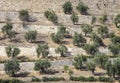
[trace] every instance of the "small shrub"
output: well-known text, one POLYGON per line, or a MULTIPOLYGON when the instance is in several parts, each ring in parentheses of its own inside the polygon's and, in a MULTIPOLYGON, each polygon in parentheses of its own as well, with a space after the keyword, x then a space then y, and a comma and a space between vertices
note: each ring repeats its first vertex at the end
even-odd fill
POLYGON ((74 13, 73 13, 70 18, 72 20, 73 24, 77 24, 79 19, 77 15, 74 13))
POLYGON ((73 9, 72 5, 70 1, 66 2, 65 2, 62 8, 63 8, 64 13, 67 14, 71 14, 73 10, 73 9))
POLYGON ((99 76, 98 81, 103 82, 113 82, 113 79, 108 77, 100 77, 99 76))
POLYGON ((104 24, 107 20, 107 15, 103 15, 99 20, 100 20, 100 23, 104 24))
POLYGON ((27 10, 22 10, 20 11, 19 12, 19 17, 21 21, 28 21, 29 13, 27 10))
POLYGON ((89 8, 81 2, 80 2, 76 8, 80 13, 84 15, 85 13, 85 15, 88 14, 87 11, 89 8))
POLYGON ((43 82, 56 81, 65 81, 65 79, 61 77, 60 78, 58 77, 43 77, 42 80, 43 82))
POLYGON ((34 76, 32 76, 32 82, 40 82, 42 81, 38 78, 34 76))
POLYGON ((50 11, 46 11, 45 10, 44 15, 46 18, 54 23, 57 23, 58 18, 54 11, 52 11, 48 10, 50 11))
POLYGON ((87 78, 87 81, 92 82, 96 82, 97 80, 95 77, 91 76, 87 78))

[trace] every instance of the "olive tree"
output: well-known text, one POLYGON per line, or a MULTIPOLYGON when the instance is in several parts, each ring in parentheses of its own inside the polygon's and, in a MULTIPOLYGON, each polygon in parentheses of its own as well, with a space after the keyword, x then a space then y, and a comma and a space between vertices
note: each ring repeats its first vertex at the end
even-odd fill
POLYGON ((85 15, 88 14, 87 12, 89 8, 83 3, 81 1, 77 6, 76 8, 80 13, 84 15, 85 13, 85 15))
POLYGON ((26 10, 20 10, 19 13, 19 17, 21 21, 28 21, 29 16, 29 12, 26 10))
POLYGON ((108 28, 106 27, 108 26, 100 26, 98 29, 98 35, 99 33, 101 37, 104 38, 108 36, 109 32, 108 28))
POLYGON ((49 49, 48 44, 38 44, 38 45, 36 49, 38 59, 41 54, 43 58, 46 58, 47 57, 49 53, 49 49))
POLYGON ((97 64, 102 68, 105 69, 105 65, 107 61, 108 62, 109 59, 107 55, 102 53, 98 53, 94 56, 94 60, 96 63, 97 64))
POLYGON ((5 47, 5 51, 6 51, 8 57, 14 58, 18 55, 20 54, 20 49, 16 47, 12 46, 7 46, 9 47, 5 47))
POLYGON ((72 2, 68 1, 64 3, 62 7, 65 14, 71 14, 73 12, 73 8, 71 3, 72 2))
POLYGON ((16 73, 20 70, 20 66, 17 60, 13 59, 11 59, 9 60, 4 63, 4 69, 7 75, 8 74, 10 76, 15 76, 16 73))
POLYGON ((120 36, 116 36, 112 38, 111 39, 111 40, 113 44, 120 43, 120 36))
POLYGON ((117 28, 120 28, 120 14, 119 14, 115 17, 114 22, 117 28))
POLYGON ((84 49, 88 54, 95 55, 98 51, 98 46, 96 44, 90 45, 92 44, 85 44, 83 48, 84 48, 84 49))
POLYGON ((37 60, 35 63, 34 70, 39 71, 41 71, 45 73, 48 69, 50 66, 51 68, 51 63, 46 59, 42 60, 37 60))
POLYGON ((120 54, 120 44, 118 43, 114 44, 110 44, 108 47, 113 54, 115 55, 120 54))
POLYGON ((73 24, 77 24, 79 19, 79 17, 74 13, 73 13, 70 18, 73 23, 73 24))
POLYGON ((16 35, 15 31, 12 31, 13 27, 11 23, 8 23, 1 28, 3 35, 4 33, 4 38, 8 37, 11 41, 13 37, 14 39, 16 35))
POLYGON ((108 76, 113 77, 111 76, 115 77, 115 73, 116 73, 114 62, 113 64, 111 61, 108 61, 105 65, 106 73, 107 71, 108 76))
POLYGON ((60 53, 61 57, 65 57, 65 55, 68 51, 68 48, 64 45, 60 45, 55 51, 56 53, 60 53))
POLYGON ((81 69, 82 66, 85 61, 87 60, 85 56, 83 55, 76 55, 78 56, 74 57, 74 61, 73 64, 76 69, 81 69))
POLYGON ((93 31, 93 27, 87 24, 83 24, 81 28, 82 28, 82 30, 85 34, 86 37, 88 33, 89 34, 93 31))
POLYGON ((86 40, 83 36, 82 34, 79 34, 75 32, 73 38, 73 43, 74 45, 80 47, 78 46, 83 46, 86 42, 86 40))
POLYGON ((96 65, 94 61, 88 61, 86 64, 88 70, 89 70, 94 74, 95 69, 96 65))
POLYGON ((30 31, 26 32, 24 36, 27 41, 30 42, 35 42, 37 37, 37 31, 30 31))

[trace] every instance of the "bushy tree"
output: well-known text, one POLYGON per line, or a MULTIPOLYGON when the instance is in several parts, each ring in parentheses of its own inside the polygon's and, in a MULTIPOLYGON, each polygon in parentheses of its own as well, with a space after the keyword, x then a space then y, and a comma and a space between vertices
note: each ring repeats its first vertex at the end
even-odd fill
POLYGON ((74 57, 74 61, 73 64, 76 69, 81 69, 82 66, 85 61, 87 61, 86 57, 83 55, 76 55, 78 56, 74 57))
POLYGON ((60 53, 61 57, 65 57, 65 55, 68 51, 68 48, 64 45, 60 45, 55 51, 57 52, 55 53, 60 53))
POLYGON ((120 43, 120 36, 116 36, 112 38, 111 39, 111 40, 113 44, 120 43))
POLYGON ((89 44, 85 44, 83 48, 84 48, 84 49, 88 54, 95 55, 98 51, 98 46, 95 44, 91 45, 89 44))
POLYGON ((86 15, 89 8, 84 4, 85 3, 80 2, 77 6, 76 8, 80 13, 84 15, 85 13, 86 15))
POLYGON ((102 53, 97 53, 94 57, 94 59, 97 65, 98 64, 101 68, 105 69, 105 65, 107 61, 108 63, 108 59, 109 59, 107 55, 102 53))
POLYGON ((4 69, 7 75, 8 74, 10 76, 15 76, 16 73, 20 70, 20 66, 17 60, 13 59, 9 60, 4 63, 5 68, 4 66, 4 69))
POLYGON ((64 3, 62 7, 65 14, 71 14, 73 12, 73 8, 71 3, 72 2, 68 1, 64 3))
POLYGON ((51 34, 51 38, 53 42, 58 44, 62 43, 63 38, 64 40, 64 35, 58 32, 59 33, 54 34, 56 33, 51 34))
POLYGON ((85 34, 86 37, 88 33, 89 34, 93 31, 93 27, 87 24, 83 24, 81 28, 82 28, 82 30, 85 34))
POLYGON ((115 17, 114 22, 117 28, 120 28, 120 14, 119 14, 115 17))
POLYGON ((73 13, 70 18, 73 23, 73 24, 77 24, 79 19, 79 17, 74 13, 73 13))
POLYGON ((107 20, 107 15, 102 15, 104 16, 100 17, 99 21, 100 19, 100 23, 104 24, 107 20))
POLYGON ((108 36, 109 32, 108 28, 106 27, 108 26, 100 26, 98 29, 98 35, 99 33, 101 37, 104 38, 108 36))
POLYGON ((94 61, 90 61, 86 63, 87 69, 89 70, 94 74, 95 69, 96 65, 94 61))
POLYGON ((111 52, 115 55, 120 54, 120 44, 118 43, 116 44, 110 44, 108 48, 109 48, 111 52))
POLYGON ((37 60, 35 63, 34 70, 41 71, 45 73, 50 66, 51 68, 51 63, 46 59, 44 60, 37 60))
POLYGON ((26 32, 24 36, 27 41, 30 42, 28 41, 32 42, 35 42, 36 40, 37 35, 37 31, 29 31, 27 32, 26 32))
POLYGON ((1 28, 3 35, 4 33, 4 38, 8 37, 11 41, 13 37, 14 39, 16 35, 15 32, 16 31, 12 31, 13 27, 11 23, 6 23, 6 25, 5 25, 1 28))
POLYGON ((46 58, 47 57, 49 53, 49 49, 48 44, 38 44, 38 47, 36 48, 37 56, 39 57, 41 54, 43 58, 46 58))
POLYGON ((103 46, 104 44, 102 40, 99 36, 94 33, 92 33, 92 37, 91 35, 93 41, 98 44, 98 45, 103 46))
POLYGON ((48 11, 46 11, 45 10, 44 15, 48 20, 54 22, 52 23, 57 23, 58 19, 58 18, 54 11, 50 10, 48 11))
POLYGON ((6 51, 8 57, 14 58, 18 55, 20 54, 20 49, 13 46, 7 46, 9 47, 5 47, 5 51, 6 51))
POLYGON ((105 68, 108 75, 108 76, 112 77, 111 76, 115 77, 115 72, 116 72, 114 63, 113 63, 110 61, 109 61, 105 64, 105 68))
POLYGON ((84 38, 82 34, 79 34, 75 32, 73 38, 73 44, 76 46, 81 46, 85 44, 86 43, 86 39, 84 38))
POLYGON ((19 13, 19 17, 21 21, 28 21, 29 16, 29 12, 26 10, 20 10, 19 13))

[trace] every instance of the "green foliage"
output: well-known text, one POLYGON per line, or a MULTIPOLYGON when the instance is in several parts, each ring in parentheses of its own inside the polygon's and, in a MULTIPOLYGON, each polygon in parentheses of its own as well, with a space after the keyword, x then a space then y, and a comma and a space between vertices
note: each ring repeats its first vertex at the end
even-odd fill
POLYGON ((20 66, 18 62, 16 61, 18 60, 12 59, 7 61, 4 63, 5 68, 4 66, 4 69, 7 75, 8 74, 10 76, 15 76, 16 73, 20 70, 20 66))
POLYGON ((108 56, 102 53, 97 53, 94 57, 94 59, 95 63, 99 65, 101 68, 105 69, 105 65, 107 61, 108 62, 109 59, 108 56))
POLYGON ((61 81, 65 81, 65 79, 61 77, 42 77, 42 81, 45 82, 56 81, 54 82, 61 81))
POLYGON ((49 49, 48 44, 39 44, 37 48, 36 49, 37 55, 39 59, 40 54, 42 54, 42 57, 45 58, 47 57, 49 53, 49 49))
POLYGON ((118 43, 114 44, 110 44, 109 47, 108 47, 113 54, 116 55, 120 53, 120 44, 118 43))
POLYGON ((96 17, 94 16, 92 16, 92 23, 93 25, 96 21, 96 17))
POLYGON ((119 14, 115 17, 114 22, 117 28, 120 28, 120 14, 119 14))
POLYGON ((68 73, 70 77, 71 76, 73 75, 73 71, 71 70, 70 69, 68 73))
POLYGON ((38 70, 37 71, 41 70, 42 72, 46 72, 49 67, 51 67, 51 63, 46 59, 44 60, 37 60, 35 63, 34 70, 38 70))
POLYGON ((105 64, 105 68, 107 72, 107 73, 111 78, 111 76, 115 77, 115 65, 111 63, 113 62, 109 61, 105 64))
POLYGON ((95 70, 96 65, 94 61, 90 61, 86 63, 87 69, 91 71, 92 71, 93 75, 95 70))
POLYGON ((9 47, 5 47, 5 51, 6 51, 8 57, 10 57, 14 58, 18 55, 20 54, 20 49, 13 46, 7 46, 9 47))
POLYGON ((16 79, 7 80, 6 78, 6 80, 0 79, 0 83, 25 83, 23 81, 16 79))
POLYGON ((81 69, 82 66, 85 61, 87 60, 85 56, 83 55, 76 55, 78 56, 74 57, 74 63, 73 64, 76 69, 81 69))
POLYGON ((64 67, 64 71, 67 72, 68 72, 69 68, 69 66, 65 65, 64 67))
POLYGON ((95 44, 91 45, 89 44, 85 44, 83 48, 84 48, 84 49, 88 54, 95 55, 98 51, 98 46, 95 44))
POLYGON ((82 28, 82 30, 85 34, 86 37, 88 33, 89 34, 93 31, 93 27, 87 24, 83 24, 81 28, 82 28))
POLYGON ((21 21, 28 21, 29 16, 29 12, 26 10, 23 10, 19 11, 19 17, 21 21))
POLYGON ((65 14, 71 14, 73 12, 73 8, 72 5, 70 1, 67 1, 67 3, 66 1, 62 7, 65 14))
POLYGON ((107 15, 103 15, 99 20, 100 20, 100 23, 104 24, 107 20, 107 15))
POLYGON ((99 76, 98 81, 103 82, 113 82, 113 79, 108 77, 100 77, 99 76))
POLYGON ((85 3, 80 2, 77 6, 76 8, 80 13, 84 15, 85 13, 86 15, 89 8, 84 4, 85 3))
POLYGON ((44 12, 44 16, 50 21, 54 23, 57 23, 58 19, 58 18, 54 11, 48 10, 50 11, 46 11, 44 12))
POLYGON ((100 34, 102 38, 104 38, 108 36, 109 31, 107 27, 108 26, 100 26, 98 29, 98 34, 100 34))
POLYGON ((36 40, 37 35, 37 31, 29 31, 27 32, 26 32, 24 36, 27 41, 30 42, 28 41, 32 42, 35 42, 36 40))
POLYGON ((101 46, 105 45, 104 44, 102 40, 99 36, 94 33, 92 33, 92 40, 97 44, 101 46))
POLYGON ((114 61, 115 69, 116 75, 120 76, 120 58, 116 58, 118 59, 114 61))
POLYGON ((79 17, 74 13, 73 13, 70 18, 73 23, 73 24, 77 24, 79 19, 79 17))
POLYGON ((96 82, 98 80, 96 78, 92 76, 88 77, 78 76, 80 77, 75 77, 71 76, 70 79, 71 81, 75 81, 88 82, 96 82))
POLYGON ((82 34, 79 34, 75 32, 73 38, 73 44, 76 46, 82 46, 86 43, 86 39, 84 38, 82 34))
POLYGON ((15 38, 16 35, 14 31, 12 31, 13 27, 12 24, 8 23, 1 28, 3 35, 4 33, 4 38, 8 37, 11 41, 12 38, 15 38))
POLYGON ((67 55, 64 55, 68 52, 68 48, 64 45, 60 45, 55 51, 56 53, 60 53, 61 57, 65 57, 67 55))
POLYGON ((35 82, 40 82, 42 81, 38 78, 34 76, 32 76, 32 80, 30 81, 35 82))
POLYGON ((112 38, 111 39, 111 40, 113 44, 120 43, 120 36, 116 36, 112 38))

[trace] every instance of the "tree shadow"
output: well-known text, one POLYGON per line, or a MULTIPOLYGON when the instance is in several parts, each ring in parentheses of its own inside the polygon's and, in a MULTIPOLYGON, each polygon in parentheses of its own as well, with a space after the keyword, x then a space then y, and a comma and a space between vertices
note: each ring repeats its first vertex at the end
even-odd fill
POLYGON ((107 74, 105 73, 99 72, 101 73, 94 73, 95 76, 103 76, 107 74))
POLYGON ((53 70, 48 70, 44 72, 40 71, 41 74, 48 74, 53 75, 57 73, 59 73, 59 71, 53 70))
POLYGON ((32 43, 40 44, 44 44, 46 42, 44 41, 36 41, 32 43))
POLYGON ((17 74, 16 73, 15 77, 28 77, 29 73, 30 72, 21 72, 17 74))
POLYGON ((25 56, 20 56, 16 58, 18 59, 18 60, 22 62, 29 61, 29 58, 25 56))

